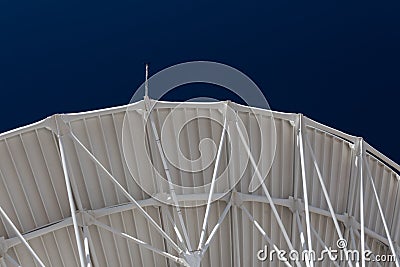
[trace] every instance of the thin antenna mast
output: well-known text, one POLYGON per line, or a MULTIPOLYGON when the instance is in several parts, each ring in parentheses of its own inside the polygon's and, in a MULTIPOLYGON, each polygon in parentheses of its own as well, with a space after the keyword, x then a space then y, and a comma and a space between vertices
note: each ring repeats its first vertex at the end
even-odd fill
POLYGON ((148 63, 146 63, 145 68, 145 98, 148 98, 148 63))

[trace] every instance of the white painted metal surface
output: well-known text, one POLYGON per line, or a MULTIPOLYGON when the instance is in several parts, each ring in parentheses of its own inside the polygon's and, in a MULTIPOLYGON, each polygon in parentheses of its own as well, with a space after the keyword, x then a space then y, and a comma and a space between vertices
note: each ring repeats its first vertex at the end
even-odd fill
MULTIPOLYGON (((272 112, 246 107, 229 102, 205 103, 184 103, 156 102, 151 114, 153 122, 144 130, 145 100, 126 106, 75 114, 55 115, 37 123, 0 135, 0 266, 130 266, 356 266, 364 264, 351 261, 334 262, 327 257, 322 261, 259 261, 256 253, 266 245, 270 248, 289 250, 313 249, 318 253, 326 247, 336 248, 338 239, 343 238, 348 241, 346 249, 371 250, 374 256, 396 254, 399 258, 400 228, 399 166, 374 149, 363 140, 320 124, 302 115, 272 112), (159 141, 162 136, 162 126, 166 129, 164 137, 170 140, 169 146, 180 148, 183 154, 196 158, 200 156, 199 144, 205 137, 216 141, 216 160, 202 171, 192 173, 180 170, 166 159, 164 149, 159 141), (269 150, 273 141, 270 134, 261 134, 257 128, 256 117, 268 133, 272 119, 276 130, 276 150, 274 154, 269 150), (217 118, 221 125, 200 119, 192 121, 183 131, 174 127, 190 116, 217 118), (273 157, 272 167, 261 187, 253 192, 249 190, 253 176, 261 179, 273 157), (125 126, 129 135, 125 142, 122 133, 126 113, 130 114, 125 126), (162 184, 157 179, 156 170, 168 177, 162 184), (176 204, 180 207, 165 204, 156 199, 154 195, 176 204), (235 116, 226 116, 227 106, 234 110, 235 116), (171 191, 170 183, 186 186, 171 191), (149 154, 156 171, 144 159, 149 154), (146 139, 145 151, 136 145, 146 139), (223 180, 214 179, 226 168, 223 180), (166 119, 173 109, 173 120, 166 119), (237 122, 238 117, 244 123, 242 128, 237 122), (260 148, 261 141, 266 145, 260 148)), ((368 266, 397 266, 398 262, 365 263, 368 266)))

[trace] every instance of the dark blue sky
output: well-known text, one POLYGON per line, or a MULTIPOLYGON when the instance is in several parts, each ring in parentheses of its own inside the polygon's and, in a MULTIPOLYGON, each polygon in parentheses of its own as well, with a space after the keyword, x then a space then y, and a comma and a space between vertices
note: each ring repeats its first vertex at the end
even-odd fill
MULTIPOLYGON (((362 136, 376 148, 396 161, 400 163, 400 152, 398 108, 400 83, 400 4, 378 1, 363 2, 309 1, 302 3, 298 1, 261 1, 268 3, 241 1, 202 1, 196 4, 185 1, 98 1, 79 3, 68 1, 13 1, 1 0, 0 5, 0 88, 1 92, 0 119, 0 132, 33 122, 55 113, 83 111, 119 105, 128 103, 134 91, 143 81, 145 62, 151 62, 151 74, 177 63, 195 60, 210 60, 228 64, 242 71, 252 78, 264 92, 272 108, 279 111, 300 112, 318 121, 351 134, 362 136)), ((169 95, 169 100, 184 100, 194 94, 202 95, 199 89, 193 93, 194 88, 184 87, 169 95)), ((214 97, 224 99, 232 97, 221 91, 212 93, 214 97)))

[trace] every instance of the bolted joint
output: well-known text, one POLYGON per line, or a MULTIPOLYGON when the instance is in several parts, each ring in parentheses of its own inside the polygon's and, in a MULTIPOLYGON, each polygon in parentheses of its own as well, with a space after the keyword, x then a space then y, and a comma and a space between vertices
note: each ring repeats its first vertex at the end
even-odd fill
POLYGON ((232 123, 236 123, 238 120, 238 115, 235 109, 234 104, 230 101, 226 101, 225 111, 224 111, 226 118, 228 124, 231 125, 232 123))
POLYGON ((297 116, 295 124, 295 127, 297 131, 298 136, 302 131, 303 127, 305 127, 305 125, 303 123, 303 116, 305 116, 301 113, 298 113, 297 116))
POLYGON ((151 103, 152 105, 151 99, 147 96, 149 95, 145 95, 144 98, 144 107, 146 111, 150 111, 151 109, 151 103))
POLYGON ((202 256, 200 251, 196 251, 185 254, 184 253, 184 257, 185 261, 181 260, 183 261, 185 266, 198 267, 199 267, 201 262, 202 256))
POLYGON ((80 227, 87 226, 88 226, 92 225, 95 221, 96 219, 93 211, 89 210, 84 210, 86 211, 79 211, 76 213, 77 223, 80 227))
POLYGON ((60 114, 57 114, 53 116, 55 116, 55 120, 57 129, 57 135, 61 137, 62 136, 63 136, 71 131, 69 127, 65 122, 60 114))
POLYGON ((56 114, 47 118, 44 123, 46 128, 54 133, 59 137, 63 136, 71 131, 69 127, 65 121, 63 119, 63 115, 61 114, 56 114))
POLYGON ((243 201, 244 202, 242 197, 241 194, 236 191, 233 191, 231 194, 230 201, 232 205, 233 206, 240 207, 243 205, 243 201))
POLYGON ((343 223, 346 228, 351 229, 349 228, 358 229, 356 228, 357 226, 357 222, 354 216, 348 215, 350 214, 345 213, 344 216, 343 223))
POLYGON ((299 214, 301 214, 303 213, 305 209, 304 204, 301 199, 292 197, 293 196, 289 196, 290 204, 289 208, 292 213, 299 212, 299 214))
POLYGON ((358 137, 356 142, 354 146, 355 155, 358 157, 362 156, 364 153, 364 147, 363 142, 364 142, 362 137, 358 137))

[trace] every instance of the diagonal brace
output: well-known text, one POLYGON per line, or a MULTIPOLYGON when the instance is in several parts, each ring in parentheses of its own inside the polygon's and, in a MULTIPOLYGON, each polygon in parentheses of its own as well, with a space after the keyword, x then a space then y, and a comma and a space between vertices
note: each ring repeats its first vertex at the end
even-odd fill
POLYGON ((108 177, 121 192, 133 203, 137 209, 155 228, 172 246, 179 254, 183 251, 179 247, 171 238, 154 220, 140 205, 131 195, 113 176, 98 160, 81 142, 70 130, 69 134, 72 138, 72 139, 76 141, 77 143, 89 156, 107 175, 106 177, 108 177))

